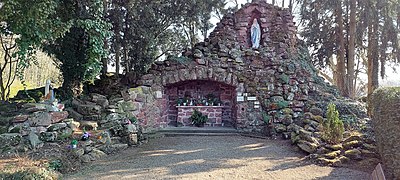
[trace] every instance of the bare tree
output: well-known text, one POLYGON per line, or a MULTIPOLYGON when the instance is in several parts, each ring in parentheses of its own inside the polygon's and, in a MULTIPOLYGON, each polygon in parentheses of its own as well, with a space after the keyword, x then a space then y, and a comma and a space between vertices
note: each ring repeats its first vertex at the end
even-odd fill
POLYGON ((7 36, 7 35, 0 34, 0 43, 2 48, 3 54, 2 61, 0 61, 0 74, 1 72, 0 79, 0 100, 4 101, 8 100, 8 99, 10 95, 10 88, 14 81, 15 81, 17 72, 18 58, 13 58, 13 55, 16 49, 16 46, 15 39, 14 35, 7 36))

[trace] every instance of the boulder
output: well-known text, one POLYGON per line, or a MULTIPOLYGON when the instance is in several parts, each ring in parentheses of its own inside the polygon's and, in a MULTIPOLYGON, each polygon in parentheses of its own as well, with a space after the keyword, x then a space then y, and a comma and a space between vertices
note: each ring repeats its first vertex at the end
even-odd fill
POLYGON ((18 115, 14 117, 11 122, 14 123, 22 123, 28 120, 29 116, 30 115, 18 115))
POLYGON ((291 132, 291 135, 290 135, 292 143, 293 144, 297 143, 300 139, 299 135, 294 132, 291 132))
POLYGON ((71 108, 67 108, 64 110, 68 112, 70 117, 71 117, 75 120, 79 121, 83 119, 83 115, 75 111, 75 110, 71 108))
POLYGON ((309 111, 314 115, 317 116, 322 116, 323 114, 323 110, 317 107, 312 107, 312 109, 311 107, 309 111))
POLYGON ((110 154, 118 151, 123 150, 129 147, 129 145, 127 144, 113 144, 111 145, 104 145, 99 147, 100 150, 108 154, 110 154))
POLYGON ((59 130, 67 127, 67 123, 61 122, 63 123, 59 123, 53 124, 48 127, 48 131, 57 131, 59 130))
POLYGON ((49 142, 54 142, 56 141, 58 136, 57 132, 43 132, 41 133, 40 134, 40 138, 42 141, 49 142))
POLYGON ((110 121, 120 121, 126 118, 126 116, 122 114, 118 113, 110 113, 112 114, 108 114, 105 118, 105 119, 107 122, 110 121))
POLYGON ((32 131, 31 131, 28 136, 28 139, 30 144, 32 148, 32 149, 36 149, 41 147, 43 146, 43 142, 40 140, 38 135, 32 131))
POLYGON ((129 145, 137 145, 138 143, 138 138, 137 134, 130 134, 128 135, 123 137, 123 142, 125 142, 129 145))
POLYGON ((317 160, 320 164, 334 166, 334 167, 338 167, 342 166, 343 163, 347 161, 347 158, 342 156, 340 157, 339 157, 332 159, 322 158, 322 157, 317 159, 317 160))
POLYGON ((107 154, 102 151, 98 149, 94 148, 89 154, 92 158, 90 159, 95 160, 96 160, 101 158, 107 155, 107 154))
POLYGON ((29 117, 27 122, 28 122, 30 126, 49 126, 52 122, 52 118, 50 114, 46 112, 37 112, 35 113, 29 117))
POLYGON ((329 153, 324 154, 323 156, 326 158, 330 159, 334 159, 340 155, 341 153, 341 151, 339 150, 337 151, 333 151, 329 153))
POLYGON ((317 149, 318 145, 317 144, 302 140, 299 140, 297 144, 298 147, 304 151, 310 154, 315 153, 317 149))
POLYGON ((312 136, 312 132, 306 131, 308 130, 301 129, 299 132, 300 139, 313 143, 318 145, 319 143, 319 142, 316 138, 312 136))
POLYGON ((97 122, 93 121, 80 121, 80 126, 82 129, 85 128, 85 130, 97 130, 98 124, 97 122))
POLYGON ((358 148, 358 147, 362 146, 363 142, 362 144, 362 141, 354 140, 352 141, 344 142, 343 144, 343 148, 347 150, 348 149, 354 148, 358 148))
POLYGON ((358 160, 362 159, 361 158, 361 154, 362 154, 360 150, 356 149, 352 149, 348 150, 344 152, 345 156, 351 159, 358 160))
POLYGON ((57 123, 62 121, 66 119, 68 116, 69 115, 67 111, 63 111, 59 112, 50 112, 51 120, 52 123, 57 123))
POLYGON ((327 144, 326 147, 327 148, 328 148, 335 151, 340 150, 344 149, 343 148, 342 144, 338 144, 332 145, 327 144))
POLYGON ((279 133, 286 132, 287 131, 287 127, 285 125, 281 124, 275 124, 275 126, 274 127, 276 132, 279 133))
POLYGON ((17 133, 7 133, 3 134, 0 134, 0 149, 3 149, 4 147, 11 146, 16 146, 20 144, 22 140, 22 138, 21 134, 17 133))
POLYGON ((363 149, 359 150, 361 151, 363 157, 375 158, 379 157, 379 154, 372 151, 367 150, 363 149))
POLYGON ((138 131, 138 129, 136 125, 132 124, 128 124, 126 125, 125 125, 123 130, 123 134, 127 135, 131 134, 139 132, 138 131))
POLYGON ((79 130, 80 124, 79 122, 75 121, 73 120, 75 119, 68 119, 63 121, 66 123, 69 128, 70 128, 74 131, 75 131, 79 130))
POLYGON ((80 104, 77 108, 77 112, 82 115, 86 116, 87 115, 96 115, 101 114, 102 108, 102 107, 98 105, 86 104, 80 104))
POLYGON ((106 96, 94 93, 93 93, 89 96, 91 96, 91 101, 96 103, 98 105, 104 108, 108 106, 109 104, 109 102, 106 96))
POLYGON ((282 123, 285 125, 289 125, 293 123, 293 119, 292 115, 287 114, 283 116, 282 123))

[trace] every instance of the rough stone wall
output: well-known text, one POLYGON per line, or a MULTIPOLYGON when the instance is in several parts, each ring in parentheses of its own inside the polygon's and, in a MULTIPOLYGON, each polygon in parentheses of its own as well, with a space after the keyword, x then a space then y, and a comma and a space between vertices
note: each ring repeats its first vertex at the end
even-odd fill
MULTIPOLYGON (((236 96, 243 97, 244 101, 237 102, 232 109, 232 118, 237 128, 245 131, 262 132, 265 117, 279 123, 284 120, 291 124, 304 112, 304 106, 313 83, 310 70, 305 68, 302 63, 294 58, 296 54, 296 29, 293 22, 293 17, 288 10, 273 6, 264 2, 255 2, 247 4, 235 13, 226 15, 217 26, 205 42, 199 43, 191 50, 183 53, 183 57, 175 58, 170 58, 165 61, 154 63, 148 73, 139 80, 140 85, 149 87, 154 94, 159 94, 155 101, 167 102, 171 100, 168 96, 168 86, 182 82, 197 80, 206 80, 224 84, 234 87, 236 96), (250 34, 249 29, 253 18, 257 18, 262 28, 261 48, 255 50, 250 48, 249 38, 250 34)), ((150 122, 155 126, 169 122, 168 115, 171 108, 166 104, 154 103, 158 106, 144 104, 142 109, 155 108, 160 114, 147 113, 145 119, 141 120, 143 127, 150 122)))
POLYGON ((400 105, 400 87, 396 88, 385 88, 379 89, 375 91, 372 98, 373 108, 373 117, 372 117, 377 143, 378 150, 381 156, 384 163, 384 170, 386 170, 386 174, 387 178, 392 179, 400 179, 400 153, 399 149, 400 145, 400 113, 399 109, 400 105))

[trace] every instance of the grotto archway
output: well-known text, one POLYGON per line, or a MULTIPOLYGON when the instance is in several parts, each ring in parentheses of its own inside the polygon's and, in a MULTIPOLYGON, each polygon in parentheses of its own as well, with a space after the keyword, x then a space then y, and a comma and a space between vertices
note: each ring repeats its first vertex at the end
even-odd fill
POLYGON ((195 109, 208 116, 208 120, 205 126, 216 127, 236 127, 236 88, 235 86, 220 82, 211 80, 186 80, 164 86, 168 109, 167 112, 168 126, 190 126, 191 122, 189 118, 195 109))

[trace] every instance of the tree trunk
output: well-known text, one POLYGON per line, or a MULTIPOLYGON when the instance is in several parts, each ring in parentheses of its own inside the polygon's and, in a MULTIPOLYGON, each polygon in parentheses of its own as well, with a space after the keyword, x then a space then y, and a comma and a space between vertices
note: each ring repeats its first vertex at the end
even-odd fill
POLYGON ((64 80, 63 84, 62 85, 62 97, 66 98, 69 97, 76 97, 82 94, 83 90, 83 83, 79 80, 69 79, 71 80, 64 80))
POLYGON ((368 107, 368 112, 370 116, 371 114, 371 109, 372 111, 370 104, 371 96, 375 89, 377 89, 379 85, 378 79, 379 75, 378 73, 379 67, 378 43, 377 34, 378 26, 379 26, 376 14, 373 14, 368 26, 368 65, 367 69, 368 79, 368 101, 369 106, 368 107))
MULTIPOLYGON (((120 44, 119 42, 116 42, 115 45, 115 59, 116 63, 115 64, 116 68, 116 72, 115 75, 117 76, 119 75, 120 67, 120 44)), ((118 37, 121 35, 115 35, 118 37)), ((117 41, 118 41, 119 38, 117 38, 117 41)))
POLYGON ((347 93, 351 99, 355 97, 355 89, 353 85, 354 84, 355 72, 355 59, 354 61, 355 55, 355 46, 356 26, 356 0, 350 0, 350 20, 349 39, 348 52, 347 71, 347 84, 346 82, 347 89, 347 93))
MULTIPOLYGON (((102 58, 102 76, 106 76, 108 64, 108 60, 107 57, 103 57, 105 58, 102 58)), ((107 15, 107 10, 108 4, 107 0, 103 0, 103 17, 105 18, 107 15)), ((107 38, 104 38, 103 43, 104 41, 104 48, 107 49, 108 49, 108 43, 107 38)))
POLYGON ((337 0, 336 15, 336 22, 338 26, 337 31, 338 49, 337 56, 337 79, 336 84, 338 88, 342 95, 347 96, 349 95, 345 93, 345 74, 346 76, 345 70, 346 72, 345 63, 345 48, 344 35, 343 30, 344 32, 343 21, 342 8, 342 4, 341 0, 337 0))

